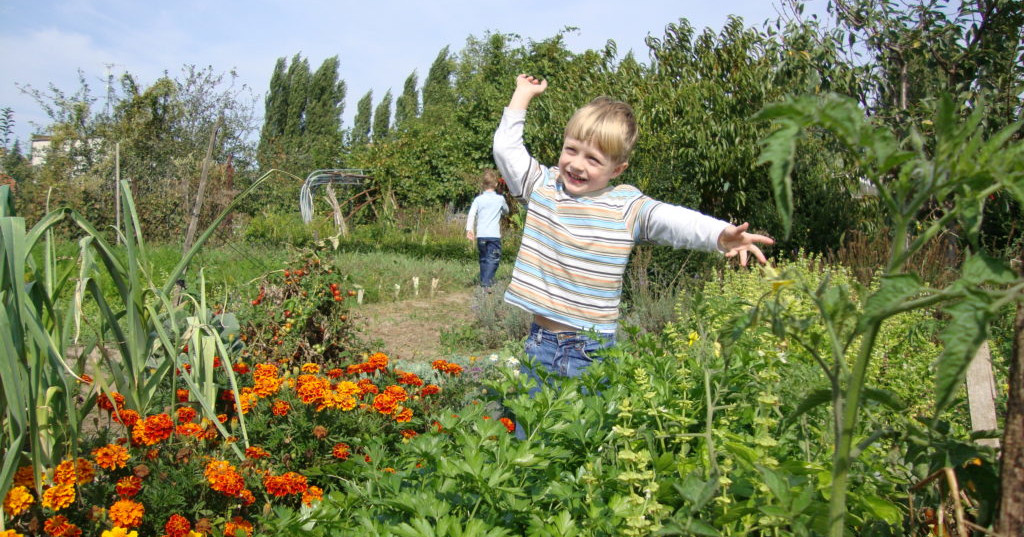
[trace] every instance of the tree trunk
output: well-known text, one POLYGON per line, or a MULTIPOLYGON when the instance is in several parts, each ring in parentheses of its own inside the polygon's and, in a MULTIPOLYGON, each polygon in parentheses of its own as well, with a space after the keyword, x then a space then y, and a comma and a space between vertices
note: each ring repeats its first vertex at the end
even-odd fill
MULTIPOLYGON (((1008 380, 1009 388, 1001 458, 1001 489, 1000 512, 996 527, 997 534, 1005 536, 1017 536, 1024 535, 1024 303, 1018 303, 1015 317, 1013 349, 1008 380)), ((1024 279, 1024 255, 1018 262, 1018 273, 1024 279)))
POLYGON ((204 202, 205 192, 213 150, 215 145, 216 137, 221 127, 223 120, 223 116, 219 116, 217 121, 212 131, 202 169, 200 180, 197 189, 196 199, 191 214, 183 248, 183 252, 187 252, 191 247, 194 242, 203 203, 204 202))

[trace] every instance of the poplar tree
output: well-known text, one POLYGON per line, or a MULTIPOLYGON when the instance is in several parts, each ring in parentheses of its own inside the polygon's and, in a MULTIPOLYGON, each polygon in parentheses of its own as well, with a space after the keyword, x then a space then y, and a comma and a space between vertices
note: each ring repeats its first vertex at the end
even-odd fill
POLYGON ((403 92, 396 100, 395 119, 395 129, 399 130, 407 120, 417 117, 419 110, 419 98, 417 90, 418 78, 415 70, 406 80, 404 85, 403 92))
POLYGON ((264 121, 257 150, 257 161, 262 168, 271 168, 279 166, 284 154, 284 134, 288 111, 288 95, 287 60, 282 57, 277 60, 271 79, 269 90, 265 99, 265 108, 264 121))
POLYGON ((423 86, 423 109, 424 115, 432 109, 443 108, 453 103, 452 79, 456 67, 454 59, 449 55, 449 47, 445 46, 439 53, 431 66, 423 86))
POLYGON ((377 142, 386 138, 390 131, 391 115, 391 108, 393 100, 392 94, 389 89, 383 98, 377 106, 374 113, 373 124, 373 141, 377 142))
POLYGON ((305 121, 305 142, 310 152, 311 166, 317 168, 331 168, 339 165, 342 146, 341 117, 344 110, 344 100, 347 86, 338 77, 339 63, 338 56, 326 59, 313 75, 309 85, 305 121))
POLYGON ((372 106, 372 90, 369 90, 357 103, 356 114, 354 118, 354 123, 351 135, 351 144, 354 146, 364 145, 369 142, 371 128, 372 106))
POLYGON ((301 137, 305 129, 305 115, 308 99, 309 86, 311 77, 308 61, 297 54, 293 58, 287 72, 288 87, 287 116, 285 126, 285 135, 289 143, 289 149, 297 149, 296 143, 301 137))

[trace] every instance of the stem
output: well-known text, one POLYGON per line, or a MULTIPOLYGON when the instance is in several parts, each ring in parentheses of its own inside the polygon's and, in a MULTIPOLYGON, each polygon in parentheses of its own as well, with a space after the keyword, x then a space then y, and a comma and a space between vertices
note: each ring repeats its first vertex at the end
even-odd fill
POLYGON ((713 475, 717 475, 718 471, 713 438, 713 423, 715 407, 712 392, 710 371, 707 367, 703 367, 706 404, 706 422, 704 435, 708 453, 709 465, 713 475))
POLYGON ((834 391, 834 401, 838 404, 834 414, 843 421, 836 423, 836 428, 839 434, 836 439, 836 445, 833 462, 831 496, 829 507, 829 536, 834 537, 843 537, 847 510, 846 503, 854 433, 856 428, 861 395, 872 350, 880 328, 881 320, 871 324, 865 334, 845 392, 834 391), (838 405, 842 404, 841 411, 838 405))

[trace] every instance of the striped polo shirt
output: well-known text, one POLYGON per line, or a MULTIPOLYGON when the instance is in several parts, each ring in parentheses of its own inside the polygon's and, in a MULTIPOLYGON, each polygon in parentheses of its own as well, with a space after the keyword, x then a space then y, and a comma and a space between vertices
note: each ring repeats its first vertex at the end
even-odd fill
POLYGON ((654 200, 630 185, 619 185, 582 196, 572 196, 565 191, 556 168, 545 168, 530 156, 521 142, 525 112, 506 110, 495 136, 494 148, 495 160, 513 195, 528 206, 521 245, 504 300, 527 311, 578 329, 608 333, 616 330, 624 272, 633 246, 636 242, 648 242, 706 250, 716 250, 718 234, 729 224, 692 210, 654 200))

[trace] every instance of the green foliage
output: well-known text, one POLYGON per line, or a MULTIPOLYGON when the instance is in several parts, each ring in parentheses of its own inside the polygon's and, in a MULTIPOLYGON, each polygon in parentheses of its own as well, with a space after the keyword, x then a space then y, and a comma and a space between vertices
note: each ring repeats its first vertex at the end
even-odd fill
MULTIPOLYGON (((950 405, 974 354, 987 337, 989 326, 1006 304, 1020 301, 1024 284, 1005 260, 994 258, 982 250, 979 238, 984 204, 994 192, 1005 191, 1023 204, 1024 144, 1013 140, 1020 123, 991 134, 984 128, 985 106, 958 109, 948 95, 937 104, 929 138, 915 132, 902 144, 890 130, 872 124, 852 100, 831 95, 824 98, 799 97, 767 108, 760 118, 773 119, 779 126, 765 141, 762 161, 770 164, 778 209, 788 231, 795 209, 790 193, 794 150, 803 131, 824 128, 846 147, 861 174, 875 186, 892 227, 891 249, 879 283, 859 305, 848 288, 829 283, 815 287, 799 284, 793 290, 810 298, 818 311, 805 319, 785 311, 781 293, 763 306, 776 334, 811 350, 823 344, 825 351, 815 355, 830 382, 835 437, 829 535, 842 536, 851 463, 861 449, 853 449, 864 399, 870 396, 867 376, 883 326, 900 313, 940 306, 949 319, 938 335, 943 347, 935 371, 934 420, 950 405), (939 289, 931 288, 906 268, 911 257, 949 226, 956 226, 971 249, 963 262, 959 279, 939 289), (826 329, 820 336, 808 335, 806 327, 818 323, 826 329), (943 211, 927 211, 935 204, 943 204, 943 211)), ((787 275, 780 275, 775 286, 786 289, 792 281, 787 275)), ((753 317, 759 315, 761 306, 751 309, 753 317)))

